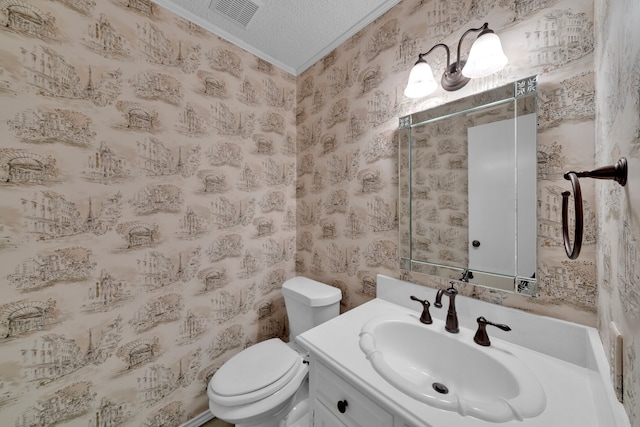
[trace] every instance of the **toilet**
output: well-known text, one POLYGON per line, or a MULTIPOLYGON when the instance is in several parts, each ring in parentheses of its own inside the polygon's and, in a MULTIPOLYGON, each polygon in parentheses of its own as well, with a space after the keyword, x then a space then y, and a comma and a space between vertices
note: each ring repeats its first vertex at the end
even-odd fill
POLYGON ((289 344, 277 338, 267 340, 254 345, 233 356, 216 371, 209 383, 207 389, 210 411, 215 417, 240 427, 306 427, 308 423, 308 366, 304 350, 295 344, 295 337, 312 328, 339 315, 339 306, 341 298, 341 291, 334 287, 303 277, 298 276, 287 280, 282 286, 281 291, 284 297, 290 330, 289 344))

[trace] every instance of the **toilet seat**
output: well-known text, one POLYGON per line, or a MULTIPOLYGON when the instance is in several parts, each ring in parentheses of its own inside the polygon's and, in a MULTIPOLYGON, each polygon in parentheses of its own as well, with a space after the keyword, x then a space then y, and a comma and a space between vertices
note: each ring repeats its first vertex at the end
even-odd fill
POLYGON ((209 383, 207 390, 207 395, 209 399, 209 408, 211 413, 215 416, 229 423, 237 425, 251 425, 267 418, 282 416, 286 415, 287 408, 292 404, 292 400, 301 387, 308 387, 306 380, 308 377, 308 365, 300 363, 296 369, 296 373, 291 381, 286 384, 279 390, 263 399, 245 405, 231 406, 219 405, 212 400, 213 394, 209 383))
POLYGON ((275 393, 289 383, 298 374, 303 361, 302 357, 281 340, 274 338, 257 344, 242 351, 231 358, 218 370, 211 380, 209 386, 209 397, 212 402, 225 406, 236 406, 248 404, 262 399, 275 393))

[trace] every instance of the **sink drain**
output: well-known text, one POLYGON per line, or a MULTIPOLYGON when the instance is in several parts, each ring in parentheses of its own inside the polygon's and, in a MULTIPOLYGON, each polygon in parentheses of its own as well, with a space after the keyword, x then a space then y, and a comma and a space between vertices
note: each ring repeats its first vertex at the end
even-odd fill
POLYGON ((448 389, 445 385, 441 383, 436 382, 432 384, 433 389, 439 393, 443 394, 447 394, 449 390, 448 389))

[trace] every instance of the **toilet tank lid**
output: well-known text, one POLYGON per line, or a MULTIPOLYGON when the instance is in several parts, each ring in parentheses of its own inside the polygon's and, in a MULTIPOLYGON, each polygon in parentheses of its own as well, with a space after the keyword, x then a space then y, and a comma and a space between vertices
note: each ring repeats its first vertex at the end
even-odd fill
POLYGON ((282 294, 286 297, 291 297, 302 303, 311 307, 324 306, 332 304, 341 300, 342 296, 340 289, 302 276, 298 276, 288 279, 282 286, 282 294))

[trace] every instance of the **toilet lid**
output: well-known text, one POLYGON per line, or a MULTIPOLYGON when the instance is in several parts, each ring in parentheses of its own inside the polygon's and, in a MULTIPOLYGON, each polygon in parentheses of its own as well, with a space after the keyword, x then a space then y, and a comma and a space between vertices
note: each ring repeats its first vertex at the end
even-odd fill
POLYGON ((210 384, 211 388, 218 396, 225 397, 241 396, 258 391, 275 383, 291 371, 300 361, 300 355, 279 339, 275 338, 259 343, 248 348, 235 355, 220 367, 212 378, 210 384))

